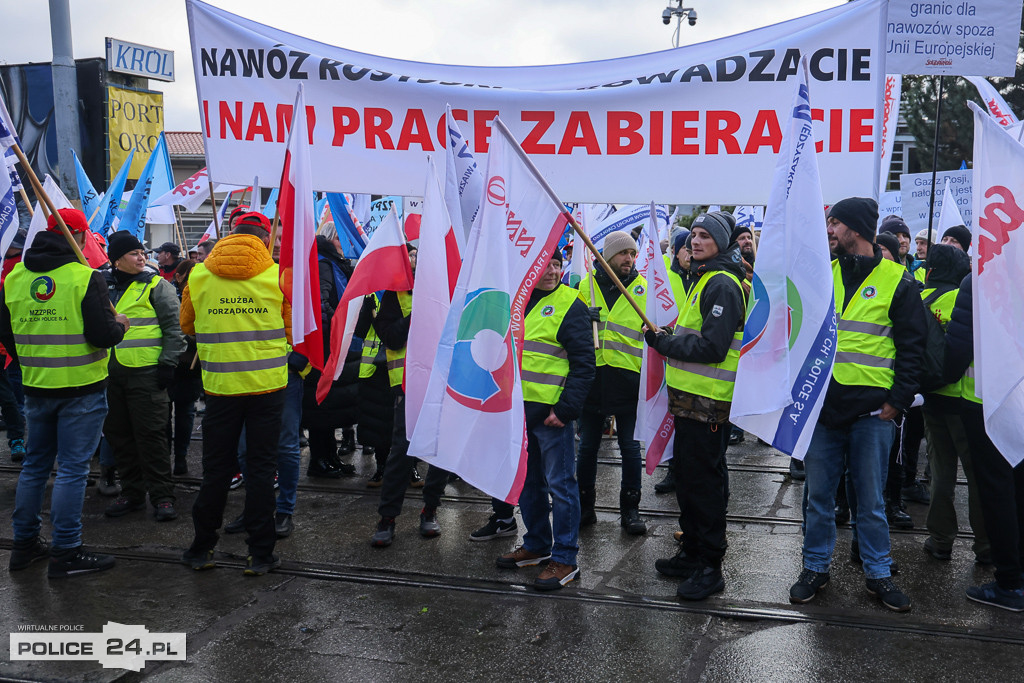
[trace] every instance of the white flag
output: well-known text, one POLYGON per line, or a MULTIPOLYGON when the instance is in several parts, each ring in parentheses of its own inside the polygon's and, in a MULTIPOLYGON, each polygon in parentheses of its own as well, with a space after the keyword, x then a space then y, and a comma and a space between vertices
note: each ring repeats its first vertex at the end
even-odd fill
POLYGON ((965 78, 976 86, 982 99, 985 103, 990 115, 1002 126, 1009 126, 1020 122, 1003 98, 994 87, 986 78, 978 76, 966 76, 965 78))
POLYGON ((966 226, 960 211, 952 195, 949 185, 949 179, 947 176, 945 184, 939 218, 935 231, 935 242, 941 241, 941 237, 948 228, 955 226, 966 226))
POLYGON ((804 458, 831 376, 836 340, 833 282, 815 149, 808 81, 807 58, 803 59, 791 114, 786 122, 755 266, 730 419, 734 424, 756 435, 793 457, 804 458))
POLYGON ((444 195, 453 223, 458 227, 459 248, 463 251, 471 227, 480 209, 480 204, 483 198, 483 172, 478 166, 466 140, 463 136, 449 105, 446 112, 447 144, 445 158, 446 173, 444 195))
POLYGON ((883 107, 879 185, 879 193, 885 192, 888 184, 888 178, 900 110, 902 75, 886 75, 883 97, 883 107))
MULTIPOLYGON (((42 210, 39 202, 36 201, 34 211, 28 230, 25 242, 26 250, 32 247, 36 235, 46 230, 47 224, 47 217, 42 210)), ((54 180, 48 174, 44 176, 43 191, 50 197, 55 209, 73 208, 72 203, 67 198, 54 180)))
POLYGON ((1024 378, 1024 297, 1019 296, 1020 273, 1024 270, 1024 220, 1024 147, 1004 131, 997 122, 974 103, 969 103, 974 113, 975 138, 974 143, 973 212, 976 224, 973 300, 976 390, 983 403, 986 431, 990 439, 1013 467, 1024 458, 1024 378))

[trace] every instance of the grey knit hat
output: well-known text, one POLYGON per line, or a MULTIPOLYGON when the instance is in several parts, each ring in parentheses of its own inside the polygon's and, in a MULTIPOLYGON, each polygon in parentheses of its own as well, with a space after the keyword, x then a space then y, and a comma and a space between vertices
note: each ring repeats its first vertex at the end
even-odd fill
POLYGON ((691 231, 698 227, 705 229, 711 236, 720 252, 724 252, 730 245, 733 231, 735 227, 735 219, 730 213, 719 211, 698 215, 691 224, 691 231))

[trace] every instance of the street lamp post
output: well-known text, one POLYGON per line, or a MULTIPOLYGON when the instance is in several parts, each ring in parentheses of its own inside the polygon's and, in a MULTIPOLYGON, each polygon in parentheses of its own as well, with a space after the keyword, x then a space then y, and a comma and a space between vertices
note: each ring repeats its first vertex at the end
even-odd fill
POLYGON ((662 20, 665 25, 669 25, 674 16, 677 20, 677 25, 673 34, 673 47, 678 47, 682 20, 685 16, 690 26, 694 26, 697 21, 697 14, 695 8, 683 7, 682 4, 683 0, 672 0, 674 4, 671 4, 663 10, 662 16, 662 20))

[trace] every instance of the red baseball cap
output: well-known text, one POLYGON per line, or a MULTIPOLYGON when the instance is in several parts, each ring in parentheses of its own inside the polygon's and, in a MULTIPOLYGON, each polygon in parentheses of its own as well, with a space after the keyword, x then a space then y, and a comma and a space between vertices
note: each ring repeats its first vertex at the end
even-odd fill
MULTIPOLYGON (((58 212, 72 234, 83 233, 89 231, 89 227, 87 218, 83 212, 77 209, 71 208, 58 209, 58 212)), ((62 232, 57 224, 55 216, 51 214, 48 218, 47 223, 47 230, 53 232, 62 232)))

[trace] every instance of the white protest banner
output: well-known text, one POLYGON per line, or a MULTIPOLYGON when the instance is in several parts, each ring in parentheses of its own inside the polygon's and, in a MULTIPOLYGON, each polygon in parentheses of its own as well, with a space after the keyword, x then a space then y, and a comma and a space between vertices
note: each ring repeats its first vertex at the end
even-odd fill
POLYGON ((991 116, 1002 126, 1009 126, 1018 123, 1018 119, 1000 93, 987 79, 979 77, 967 77, 968 81, 975 85, 991 116))
MULTIPOLYGON (((928 173, 904 174, 900 176, 900 188, 902 208, 902 217, 913 234, 928 228, 928 218, 930 205, 932 174, 928 173)), ((972 170, 957 170, 955 171, 941 171, 936 174, 936 181, 939 191, 935 199, 933 214, 936 226, 941 212, 942 202, 942 190, 948 179, 950 191, 969 229, 972 225, 972 170)))
POLYGON ((271 178, 279 167, 296 80, 305 83, 313 170, 318 190, 419 196, 426 154, 440 152, 446 145, 444 118, 448 102, 481 166, 494 136, 491 123, 499 114, 561 198, 575 202, 765 204, 781 139, 780 112, 786 112, 800 57, 807 54, 817 99, 813 114, 826 200, 876 195, 885 45, 884 0, 863 0, 734 36, 672 50, 589 63, 501 68, 427 64, 374 56, 320 43, 234 15, 197 0, 186 0, 199 105, 211 175, 225 182, 248 183, 254 174, 271 178))
POLYGON ((895 74, 985 76, 1013 76, 1016 68, 1022 5, 1021 0, 953 0, 933 2, 918 2, 914 0, 889 0, 888 8, 886 51, 887 72, 895 74))

